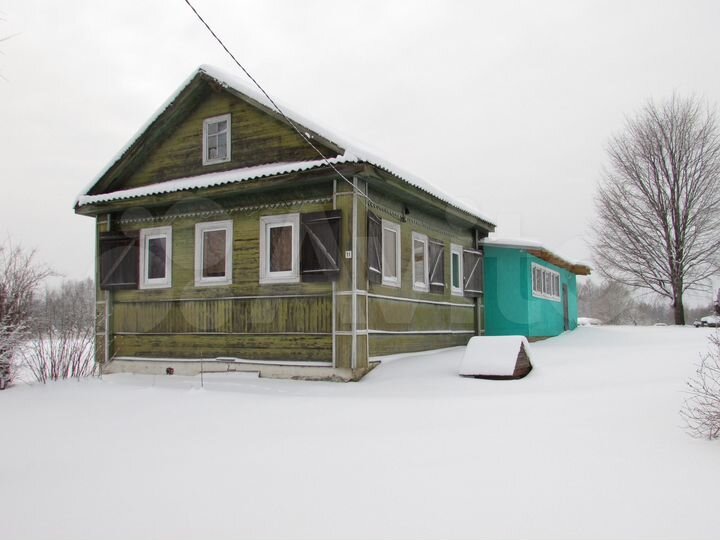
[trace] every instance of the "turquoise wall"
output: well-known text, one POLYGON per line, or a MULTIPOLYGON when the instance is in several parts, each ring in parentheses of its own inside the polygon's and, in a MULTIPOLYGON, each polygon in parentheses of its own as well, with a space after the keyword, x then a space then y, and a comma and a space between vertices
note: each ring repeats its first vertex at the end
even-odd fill
POLYGON ((523 335, 529 337, 541 337, 554 336, 563 332, 563 302, 533 296, 531 272, 532 262, 560 273, 560 284, 568 286, 568 306, 570 329, 574 329, 577 324, 577 295, 576 276, 570 272, 541 260, 520 249, 485 246, 485 315, 486 335, 523 335))

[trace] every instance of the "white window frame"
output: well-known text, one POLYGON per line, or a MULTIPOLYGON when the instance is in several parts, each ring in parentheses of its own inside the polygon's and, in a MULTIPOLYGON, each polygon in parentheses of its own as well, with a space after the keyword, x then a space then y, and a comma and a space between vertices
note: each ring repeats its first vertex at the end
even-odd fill
POLYGON ((464 268, 463 263, 463 246, 456 244, 451 244, 450 271, 450 276, 451 294, 457 296, 463 296, 464 292, 463 288, 464 280, 463 272, 464 268), (458 262, 459 266, 458 270, 459 282, 459 287, 455 287, 453 284, 453 256, 454 254, 458 255, 458 262))
POLYGON ((203 122, 202 161, 203 165, 209 165, 228 162, 231 158, 231 113, 225 114, 205 119, 203 122), (211 124, 220 122, 224 120, 227 122, 226 139, 226 143, 227 153, 225 158, 208 159, 208 126, 211 124))
POLYGON ((561 301, 561 278, 559 273, 544 266, 533 262, 531 265, 531 289, 533 297, 559 302, 561 301), (557 281, 558 295, 553 293, 555 279, 557 281), (540 283, 536 283, 536 276, 539 276, 540 283), (536 274, 536 269, 539 272, 536 274))
POLYGON ((290 214, 267 216, 260 217, 260 273, 259 280, 260 284, 297 283, 300 281, 299 267, 299 222, 300 216, 298 213, 290 214), (292 227, 292 265, 290 271, 270 271, 270 250, 269 248, 270 236, 269 232, 272 228, 290 226, 292 227))
POLYGON ((232 257, 233 235, 233 224, 232 220, 223 220, 225 221, 205 222, 195 224, 195 286, 217 286, 232 284, 232 257), (218 230, 226 230, 225 261, 225 275, 208 277, 203 276, 203 267, 204 233, 210 231, 215 231, 218 230))
POLYGON ((382 257, 382 283, 385 285, 399 288, 401 285, 401 229, 400 224, 383 219, 382 222, 381 241, 382 257), (396 246, 395 260, 396 264, 395 266, 397 275, 395 276, 386 276, 386 271, 387 267, 385 253, 385 247, 384 242, 385 230, 387 230, 395 233, 397 241, 396 246))
POLYGON ((172 281, 172 227, 166 226, 146 229, 141 229, 140 235, 139 272, 140 276, 139 289, 167 288, 171 287, 172 281), (165 277, 161 278, 149 278, 148 275, 149 251, 148 253, 149 239, 165 238, 165 277))
POLYGON ((428 239, 427 235, 412 231, 412 258, 411 262, 412 266, 413 290, 424 292, 429 292, 429 264, 428 239), (424 264, 422 281, 419 281, 416 274, 415 263, 415 242, 421 242, 423 245, 424 253, 423 258, 424 264))

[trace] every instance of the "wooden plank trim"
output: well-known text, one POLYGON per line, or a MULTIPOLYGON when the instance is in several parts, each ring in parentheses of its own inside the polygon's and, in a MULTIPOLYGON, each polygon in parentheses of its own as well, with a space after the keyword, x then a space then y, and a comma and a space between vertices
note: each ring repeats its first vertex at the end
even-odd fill
POLYGON ((144 357, 122 356, 116 356, 112 360, 138 362, 156 362, 165 363, 169 362, 180 363, 210 363, 241 364, 265 365, 282 366, 315 367, 332 367, 332 362, 319 361, 315 362, 301 361, 265 360, 255 360, 226 357, 206 358, 196 358, 192 359, 182 358, 160 358, 144 357))
POLYGON ((114 335, 145 336, 173 336, 196 335, 223 336, 239 335, 246 336, 299 336, 332 336, 331 332, 125 332, 114 332, 114 335))
POLYGON ((471 330, 434 330, 402 331, 392 331, 369 329, 367 334, 395 334, 399 335, 416 334, 471 334, 475 335, 475 331, 471 330))
POLYGON ((130 218, 117 220, 118 222, 124 224, 174 220, 175 219, 193 217, 210 217, 216 215, 223 215, 235 213, 248 212, 265 209, 295 206, 309 204, 325 203, 333 200, 333 197, 320 197, 320 198, 285 201, 255 205, 203 211, 167 214, 160 216, 155 216, 140 218, 130 218))
POLYGON ((406 297, 383 295, 371 293, 367 293, 369 298, 373 298, 415 303, 449 306, 464 308, 474 308, 474 304, 454 303, 456 302, 438 301, 415 299, 406 297))
POLYGON ((317 293, 315 294, 278 295, 264 295, 242 296, 236 296, 192 298, 167 299, 149 300, 128 300, 115 303, 119 304, 147 304, 171 302, 200 302, 217 301, 240 300, 275 299, 308 298, 330 298, 333 293, 317 293))

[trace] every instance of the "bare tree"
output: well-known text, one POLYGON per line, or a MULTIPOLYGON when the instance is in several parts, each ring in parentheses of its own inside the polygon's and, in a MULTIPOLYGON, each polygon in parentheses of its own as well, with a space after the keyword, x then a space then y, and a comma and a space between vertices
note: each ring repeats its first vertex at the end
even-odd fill
POLYGON ((11 371, 12 360, 27 337, 33 299, 34 294, 41 281, 51 274, 48 269, 35 263, 34 258, 34 252, 27 252, 8 243, 0 246, 0 375, 4 382, 3 385, 11 381, 13 375, 11 371))
POLYGON ((609 166, 596 197, 598 217, 594 232, 594 249, 597 266, 604 276, 633 287, 648 289, 671 300, 675 324, 684 324, 683 294, 688 290, 702 288, 705 280, 718 271, 720 258, 720 141, 715 113, 704 103, 695 98, 686 99, 675 96, 660 106, 650 102, 636 118, 628 120, 623 133, 611 139, 608 149, 609 166))
POLYGON ((720 437, 720 337, 716 334, 709 337, 711 345, 709 353, 703 355, 695 377, 690 379, 687 384, 689 389, 690 396, 685 402, 681 411, 681 416, 685 419, 689 433, 695 437, 713 439, 720 437))

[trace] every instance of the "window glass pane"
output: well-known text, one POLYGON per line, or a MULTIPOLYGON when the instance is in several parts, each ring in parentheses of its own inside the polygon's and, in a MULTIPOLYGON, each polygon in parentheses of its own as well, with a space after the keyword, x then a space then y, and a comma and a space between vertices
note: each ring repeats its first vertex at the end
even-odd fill
POLYGON ((270 272, 283 272, 292 270, 292 226, 271 227, 269 237, 270 272))
POLYGON ((213 135, 217 133, 218 131, 218 123, 209 123, 207 126, 207 131, 208 135, 213 135))
POLYGON ((425 246, 424 242, 417 240, 413 240, 414 266, 414 278, 416 283, 426 284, 425 271, 425 246))
POLYGON ((397 244, 397 235, 395 231, 387 229, 383 229, 383 276, 391 278, 397 278, 397 262, 396 258, 397 244))
POLYGON ((149 238, 147 244, 147 279, 161 279, 166 277, 166 237, 158 237, 154 238, 149 238))
POLYGON ((202 272, 203 277, 225 277, 226 255, 226 230, 221 230, 216 230, 204 231, 203 236, 203 255, 202 259, 203 263, 202 272))
POLYGON ((459 253, 452 253, 452 287, 456 288, 460 288, 460 284, 459 253))
POLYGON ((217 137, 217 158, 223 159, 227 157, 227 138, 224 134, 217 137))
POLYGON ((218 141, 218 135, 212 135, 208 136, 207 145, 207 159, 216 159, 218 155, 218 147, 217 149, 218 141))
POLYGON ((224 120, 219 122, 213 125, 216 127, 216 132, 221 132, 226 130, 227 128, 227 121, 224 120))

